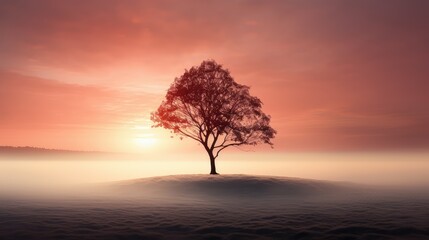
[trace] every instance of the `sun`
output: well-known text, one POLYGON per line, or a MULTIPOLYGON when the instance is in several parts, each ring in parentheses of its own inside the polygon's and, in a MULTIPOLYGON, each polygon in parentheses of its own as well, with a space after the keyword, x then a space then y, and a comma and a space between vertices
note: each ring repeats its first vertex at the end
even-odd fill
POLYGON ((149 148, 147 147, 152 147, 156 144, 157 140, 156 138, 143 136, 144 137, 136 137, 134 140, 136 144, 140 147, 149 148))

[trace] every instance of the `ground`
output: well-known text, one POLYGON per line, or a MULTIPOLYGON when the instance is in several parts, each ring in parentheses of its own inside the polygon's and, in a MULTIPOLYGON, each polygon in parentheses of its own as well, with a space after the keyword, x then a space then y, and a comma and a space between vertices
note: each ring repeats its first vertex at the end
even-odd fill
POLYGON ((57 196, 49 198, 22 198, 2 197, 0 201, 0 239, 429 239, 429 199, 424 194, 403 196, 395 192, 382 191, 372 188, 343 183, 277 177, 236 175, 224 176, 188 175, 151 178, 109 183, 96 186, 80 195, 57 196))

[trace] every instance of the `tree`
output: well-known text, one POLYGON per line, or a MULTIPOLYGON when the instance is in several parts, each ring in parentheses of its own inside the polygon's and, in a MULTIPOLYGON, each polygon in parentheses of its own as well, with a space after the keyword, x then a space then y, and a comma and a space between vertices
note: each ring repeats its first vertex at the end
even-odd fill
POLYGON ((261 143, 272 145, 271 139, 275 137, 276 131, 270 127, 270 116, 263 113, 261 109, 262 103, 260 99, 249 94, 249 87, 235 82, 228 70, 223 68, 213 60, 208 60, 188 70, 181 76, 175 79, 168 90, 165 99, 156 111, 152 113, 151 118, 154 123, 154 127, 162 127, 170 130, 181 137, 188 137, 202 144, 209 156, 211 169, 210 174, 217 174, 216 170, 215 161, 221 151, 231 146, 254 145, 261 143))

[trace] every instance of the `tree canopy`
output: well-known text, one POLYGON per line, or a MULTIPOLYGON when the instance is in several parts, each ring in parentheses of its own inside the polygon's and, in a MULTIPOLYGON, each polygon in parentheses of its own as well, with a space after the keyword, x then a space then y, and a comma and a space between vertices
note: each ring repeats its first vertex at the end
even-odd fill
POLYGON ((182 137, 188 137, 202 144, 210 157, 212 167, 211 174, 216 174, 214 161, 225 148, 233 146, 248 145, 255 145, 261 143, 273 145, 271 141, 277 132, 269 126, 270 116, 263 113, 261 99, 250 95, 248 86, 238 84, 231 76, 229 71, 213 60, 202 61, 199 66, 193 67, 188 70, 181 76, 175 79, 168 90, 165 99, 151 117, 155 127, 162 127, 171 130, 182 137))

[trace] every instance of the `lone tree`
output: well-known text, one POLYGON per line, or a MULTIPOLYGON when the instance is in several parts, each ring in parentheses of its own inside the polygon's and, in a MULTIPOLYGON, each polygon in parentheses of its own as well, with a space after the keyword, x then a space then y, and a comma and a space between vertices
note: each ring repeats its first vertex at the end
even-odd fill
POLYGON ((168 91, 165 99, 151 117, 155 127, 162 127, 170 130, 181 137, 188 137, 202 144, 209 156, 211 168, 210 174, 217 174, 215 165, 215 161, 221 151, 232 146, 265 144, 274 145, 271 141, 277 132, 269 126, 270 116, 263 113, 261 109, 262 103, 260 99, 249 94, 249 87, 236 83, 230 75, 229 71, 213 60, 202 61, 200 65, 185 71, 181 77, 175 79, 168 91))

